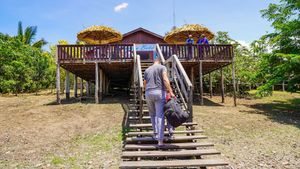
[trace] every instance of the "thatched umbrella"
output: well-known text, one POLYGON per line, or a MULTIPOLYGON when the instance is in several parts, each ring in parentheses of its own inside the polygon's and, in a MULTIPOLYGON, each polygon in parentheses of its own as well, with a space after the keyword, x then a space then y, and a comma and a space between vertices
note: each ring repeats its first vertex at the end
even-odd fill
POLYGON ((164 38, 164 39, 167 43, 171 43, 180 44, 185 43, 189 35, 192 35, 195 42, 196 41, 197 41, 200 35, 204 34, 206 37, 206 38, 210 40, 211 39, 214 37, 214 34, 207 28, 198 24, 187 24, 183 26, 175 29, 168 33, 164 38))
POLYGON ((109 27, 105 26, 92 26, 90 27, 85 29, 81 31, 77 34, 77 38, 80 40, 85 42, 89 44, 105 44, 120 41, 122 38, 122 34, 119 32, 109 27))

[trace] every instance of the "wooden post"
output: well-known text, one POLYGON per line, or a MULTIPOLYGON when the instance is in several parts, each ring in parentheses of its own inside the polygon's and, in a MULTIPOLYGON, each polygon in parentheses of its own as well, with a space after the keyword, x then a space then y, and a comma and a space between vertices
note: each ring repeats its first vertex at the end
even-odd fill
POLYGON ((220 102, 224 103, 225 102, 224 93, 224 79, 223 72, 223 68, 220 69, 221 79, 221 95, 222 101, 220 102))
POLYGON ((282 85, 282 90, 284 93, 285 89, 285 82, 283 80, 282 85))
POLYGON ((234 58, 233 56, 232 63, 232 73, 233 87, 233 92, 234 106, 236 106, 237 105, 236 100, 236 91, 235 76, 235 69, 234 62, 234 58))
POLYGON ((77 75, 74 75, 74 97, 77 98, 78 96, 77 92, 78 88, 78 83, 77 85, 78 80, 77 82, 78 78, 77 80, 77 75))
POLYGON ((80 78, 80 97, 83 97, 83 87, 84 89, 83 84, 83 80, 84 79, 80 78))
POLYGON ((106 94, 110 93, 109 92, 109 80, 107 76, 106 79, 106 86, 105 91, 106 89, 106 94))
POLYGON ((191 71, 190 78, 193 86, 194 88, 194 80, 195 82, 194 73, 194 67, 191 67, 191 71))
POLYGON ((95 103, 97 103, 98 105, 99 101, 99 66, 97 62, 95 65, 95 103))
MULTIPOLYGON (((56 90, 57 100, 57 104, 61 104, 60 93, 60 64, 57 58, 56 71, 56 90)), ((58 57, 58 51, 56 53, 56 57, 58 57)), ((55 49, 58 50, 57 48, 55 49)))
POLYGON ((200 61, 199 66, 199 73, 200 87, 200 105, 201 105, 205 104, 203 102, 203 74, 202 70, 203 72, 202 68, 203 69, 202 65, 202 61, 200 61))
POLYGON ((89 97, 90 96, 90 92, 89 81, 86 81, 86 96, 89 97))
POLYGON ((210 97, 211 99, 213 94, 212 89, 212 82, 211 73, 209 73, 209 89, 210 93, 210 97))
POLYGON ((102 101, 103 97, 103 71, 104 70, 100 69, 100 82, 99 80, 100 84, 99 92, 100 92, 99 96, 99 100, 102 101))
POLYGON ((188 122, 192 122, 193 120, 193 87, 191 87, 190 89, 189 87, 188 94, 188 109, 190 113, 190 118, 189 116, 188 122))
POLYGON ((66 91, 66 100, 69 100, 70 98, 70 75, 69 71, 66 70, 66 77, 65 81, 66 91))
POLYGON ((103 93, 105 96, 106 93, 106 89, 105 91, 106 87, 106 76, 104 72, 103 75, 103 93))

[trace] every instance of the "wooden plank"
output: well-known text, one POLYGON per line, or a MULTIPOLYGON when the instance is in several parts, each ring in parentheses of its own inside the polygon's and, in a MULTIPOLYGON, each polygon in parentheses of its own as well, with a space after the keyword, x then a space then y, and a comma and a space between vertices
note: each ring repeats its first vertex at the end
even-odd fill
POLYGON ((225 101, 225 97, 224 99, 225 94, 224 93, 224 81, 223 68, 220 69, 221 79, 221 87, 220 85, 221 89, 221 100, 222 98, 221 102, 224 103, 225 101))
POLYGON ((200 59, 199 68, 199 73, 200 87, 200 104, 203 105, 204 104, 203 99, 203 73, 202 66, 202 62, 200 59))
POLYGON ((228 162, 224 161, 226 160, 218 159, 194 159, 192 160, 161 160, 149 161, 125 161, 121 162, 120 167, 121 168, 148 168, 167 167, 199 167, 218 166, 223 166, 228 165, 228 162))
MULTIPOLYGON (((128 136, 150 136, 154 135, 153 130, 152 132, 150 131, 146 131, 144 132, 130 132, 125 135, 128 136)), ((204 131, 202 130, 185 130, 181 131, 174 131, 173 134, 188 134, 197 133, 201 133, 204 131)), ((165 131, 164 134, 167 135, 170 133, 167 131, 165 131)))
POLYGON ((78 78, 76 74, 74 76, 74 97, 77 98, 78 96, 77 92, 78 88, 78 83, 77 85, 78 79, 78 78))
POLYGON ((98 105, 99 101, 99 63, 96 63, 95 66, 95 103, 97 103, 98 105))
MULTIPOLYGON (((129 127, 134 128, 139 128, 148 127, 152 127, 152 124, 150 123, 145 123, 143 124, 130 124, 129 127)), ((180 126, 193 126, 198 124, 194 122, 187 122, 189 123, 184 123, 180 126)))
MULTIPOLYGON (((163 144, 166 145, 161 149, 194 149, 200 147, 211 147, 215 145, 213 143, 205 142, 191 142, 189 143, 167 143, 163 144)), ((124 147, 125 150, 139 150, 137 149, 144 150, 154 150, 158 148, 158 145, 156 144, 126 144, 124 147)))
POLYGON ((190 157, 204 155, 213 155, 220 154, 220 152, 214 149, 199 149, 195 150, 187 150, 169 151, 125 151, 122 153, 122 157, 124 158, 143 157, 190 157))
MULTIPOLYGON (((207 137, 208 136, 200 135, 195 135, 193 136, 174 136, 174 138, 165 138, 164 141, 168 142, 185 141, 189 141, 199 139, 206 139, 207 137)), ((126 138, 126 142, 158 142, 155 140, 151 137, 132 137, 130 138, 126 138)))
POLYGON ((66 92, 66 100, 69 100, 70 98, 70 72, 66 70, 65 86, 66 92))

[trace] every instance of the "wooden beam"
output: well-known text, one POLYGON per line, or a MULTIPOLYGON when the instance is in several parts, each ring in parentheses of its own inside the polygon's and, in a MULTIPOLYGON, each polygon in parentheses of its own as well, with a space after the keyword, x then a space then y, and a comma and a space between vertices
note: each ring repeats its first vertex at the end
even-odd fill
POLYGON ((83 87, 84 89, 83 84, 83 80, 84 79, 80 78, 80 97, 83 97, 83 87))
POLYGON ((236 106, 237 105, 236 100, 236 86, 235 82, 236 84, 235 79, 235 63, 234 58, 233 56, 232 63, 232 74, 233 88, 233 92, 234 106, 236 106))
POLYGON ((191 67, 191 71, 190 78, 193 86, 193 88, 195 83, 194 80, 195 82, 194 73, 194 67, 191 67))
POLYGON ((95 103, 97 103, 98 105, 99 101, 99 63, 95 63, 95 103))
POLYGON ((74 97, 77 98, 78 96, 77 92, 78 88, 78 83, 77 85, 78 79, 77 75, 74 75, 74 97))
POLYGON ((200 87, 200 105, 203 105, 204 104, 203 99, 203 74, 202 70, 203 72, 202 67, 202 61, 200 61, 199 66, 199 73, 200 87))
POLYGON ((221 100, 222 98, 221 102, 224 103, 225 102, 224 93, 224 79, 223 72, 223 68, 220 69, 221 79, 221 100))
POLYGON ((61 104, 60 93, 60 65, 59 61, 57 61, 56 68, 56 92, 57 100, 57 104, 61 104))
POLYGON ((86 81, 86 96, 89 97, 90 95, 90 90, 89 81, 86 81))
POLYGON ((213 94, 212 87, 212 82, 211 73, 209 73, 209 89, 210 93, 210 97, 211 99, 213 94))
POLYGON ((102 101, 103 97, 103 71, 104 70, 100 69, 100 82, 99 80, 100 84, 99 88, 100 86, 99 90, 100 94, 99 92, 99 100, 102 101))
POLYGON ((69 100, 70 98, 70 72, 66 70, 65 87, 66 85, 65 89, 66 87, 66 100, 69 100))

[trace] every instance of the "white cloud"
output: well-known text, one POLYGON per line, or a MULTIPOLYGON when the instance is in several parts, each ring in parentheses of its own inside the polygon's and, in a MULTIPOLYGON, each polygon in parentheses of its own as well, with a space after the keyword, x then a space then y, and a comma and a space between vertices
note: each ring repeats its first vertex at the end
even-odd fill
POLYGON ((240 44, 248 49, 250 49, 250 43, 247 42, 243 40, 237 40, 238 44, 239 42, 240 44))
POLYGON ((128 7, 128 3, 124 2, 125 3, 122 3, 114 7, 114 11, 117 12, 123 11, 122 10, 127 8, 128 7))

